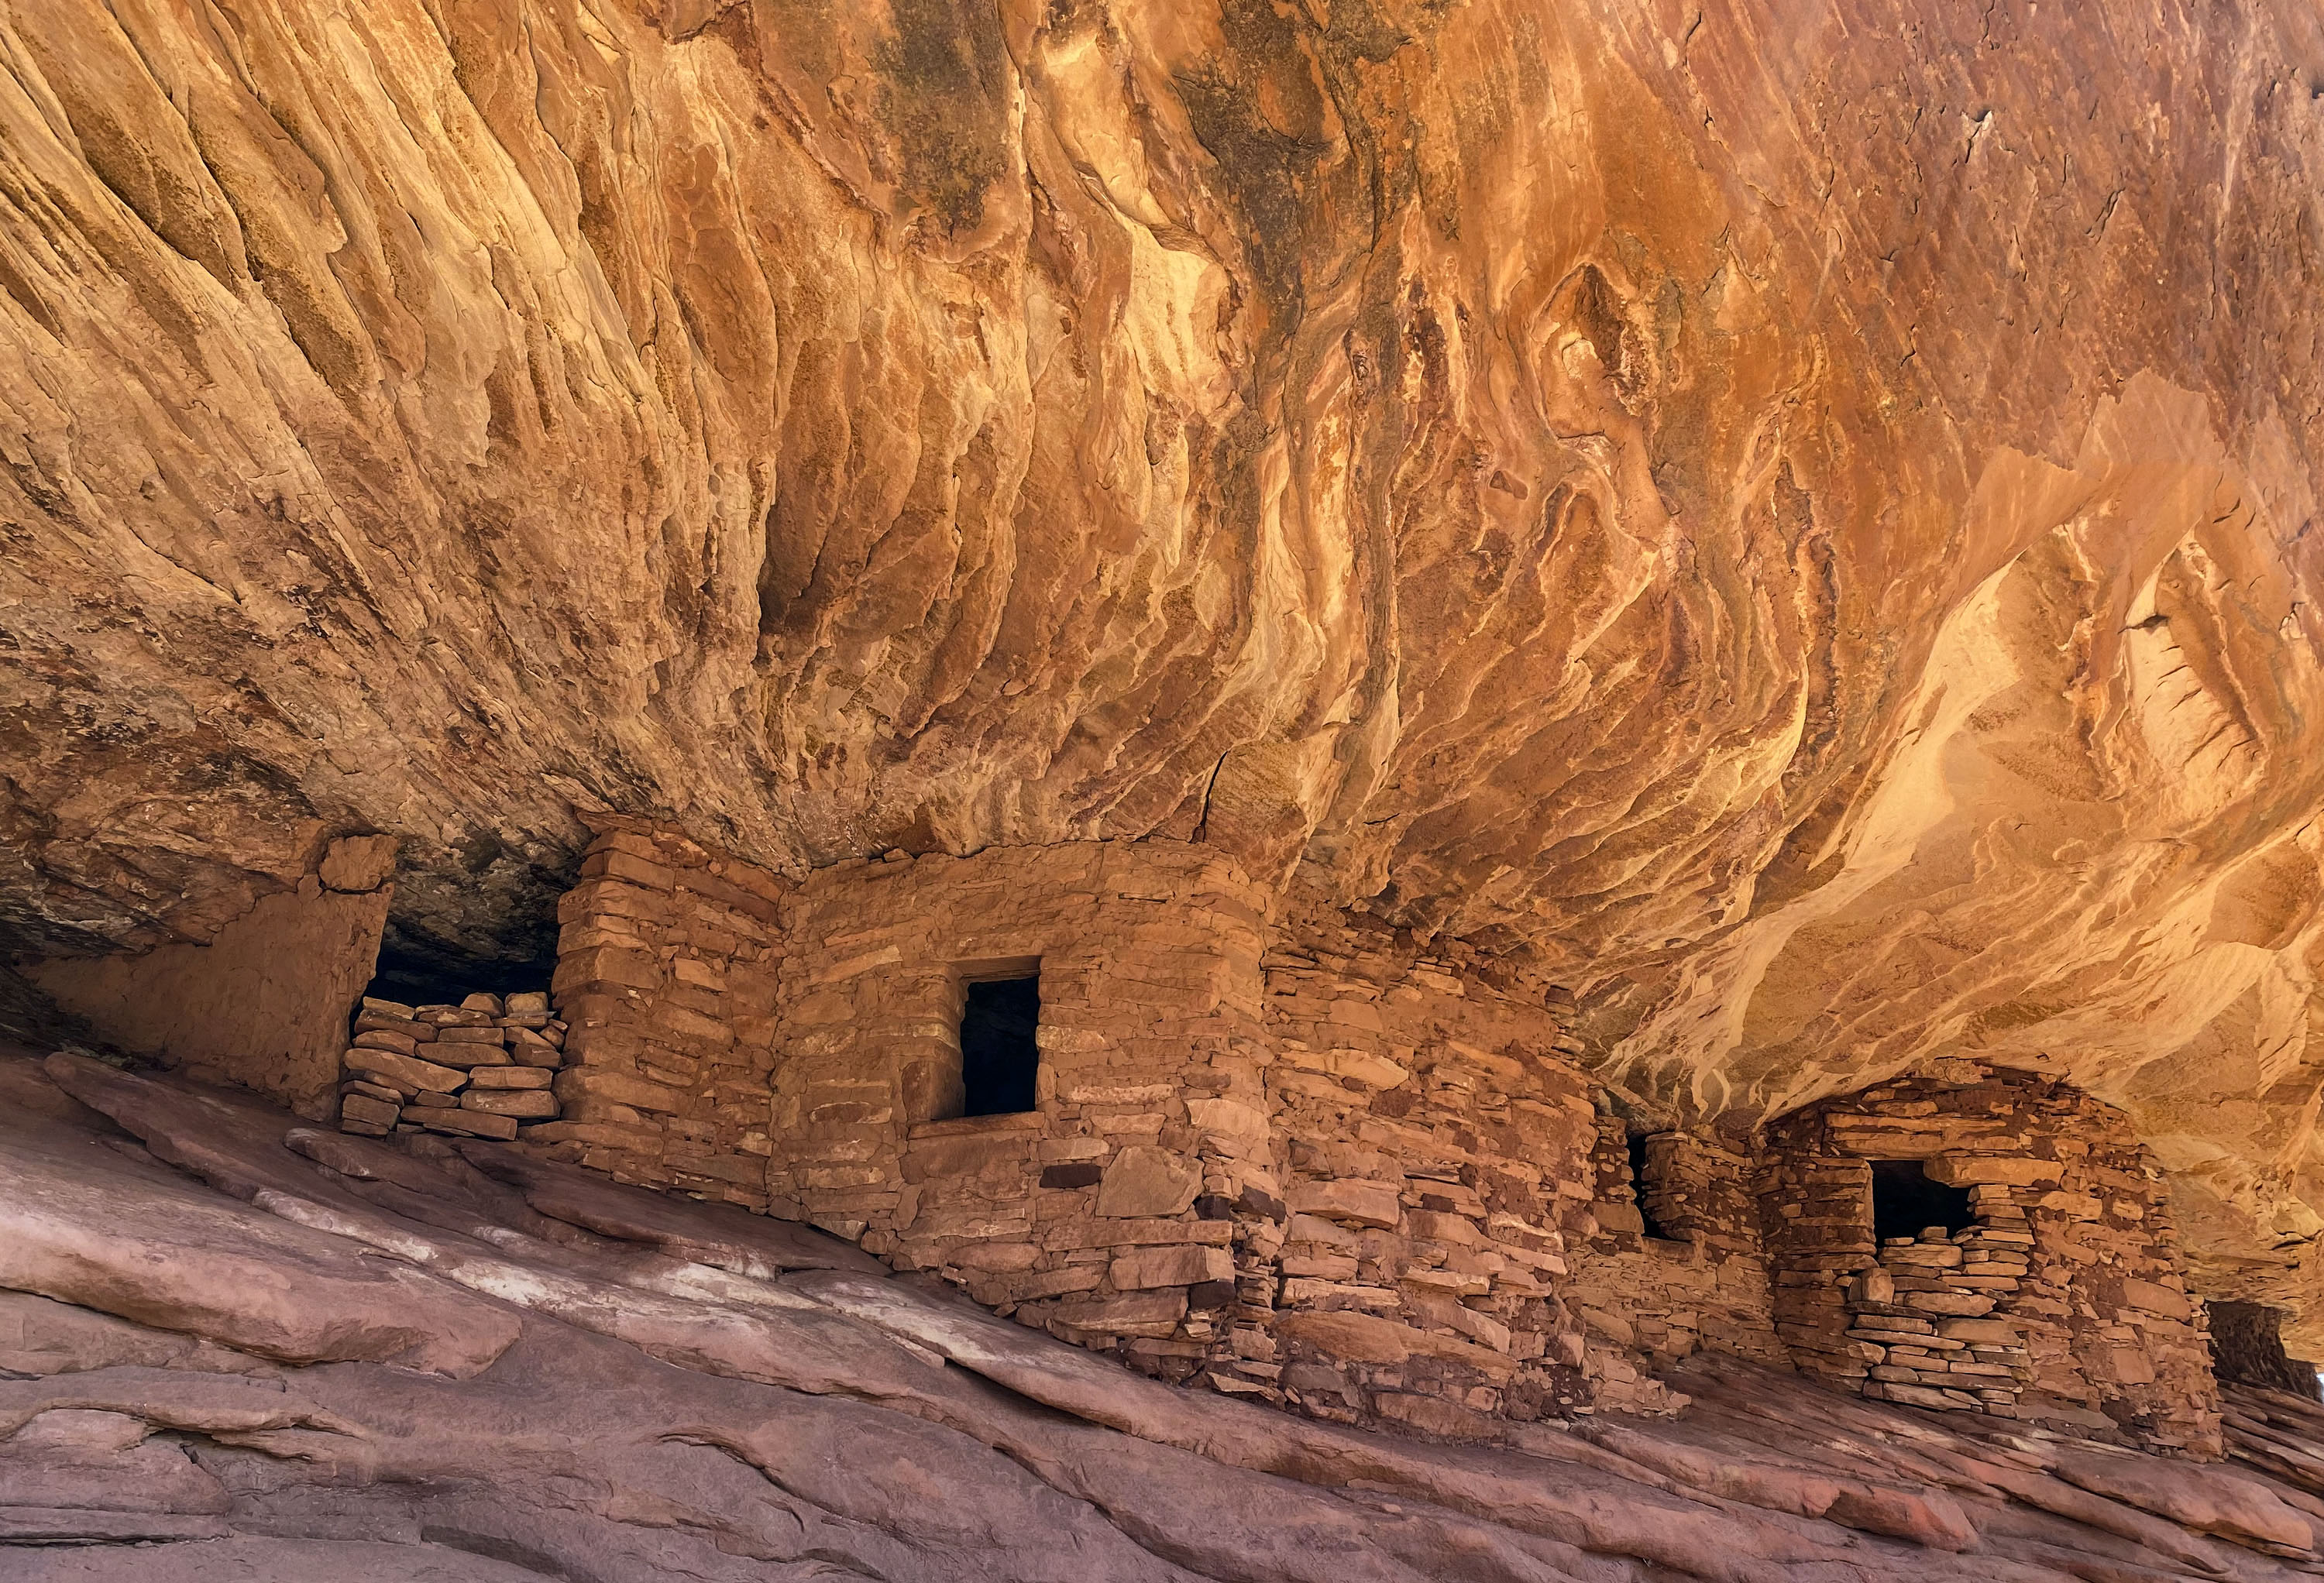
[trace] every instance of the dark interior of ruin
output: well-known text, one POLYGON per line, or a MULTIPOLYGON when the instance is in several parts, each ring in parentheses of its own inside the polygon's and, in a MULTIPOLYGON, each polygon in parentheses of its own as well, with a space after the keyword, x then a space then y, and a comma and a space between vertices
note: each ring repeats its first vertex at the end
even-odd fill
POLYGON ((968 1117, 1024 1113, 1034 1109, 1038 1052, 1036 1038, 1040 1000, 1038 976, 1033 976, 968 983, 959 1033, 964 1099, 962 1115, 968 1117))
POLYGON ((1948 1186, 1929 1179, 1920 1160, 1871 1162, 1871 1187, 1875 1236, 1881 1243, 1895 1238, 1912 1238, 1932 1227, 1942 1227, 1948 1234, 1963 1230, 1975 1221, 1968 1190, 1948 1186))
POLYGON ((1670 1234, 1658 1221, 1650 1209, 1647 1189, 1649 1164, 1646 1134, 1634 1133, 1628 1137, 1627 1147, 1635 1200, 1642 1224, 1641 1235, 1648 1238, 1667 1239, 1670 1234))

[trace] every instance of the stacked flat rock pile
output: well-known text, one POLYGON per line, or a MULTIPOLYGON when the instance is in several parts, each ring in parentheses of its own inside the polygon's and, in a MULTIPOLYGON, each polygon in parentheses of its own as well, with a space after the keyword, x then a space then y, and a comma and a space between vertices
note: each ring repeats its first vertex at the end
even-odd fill
POLYGON ((1848 1286, 1849 1339, 1863 1345, 1869 1367, 1864 1395, 1928 1408, 2015 1416, 2020 1391, 2033 1380, 2029 1357, 2016 1325, 1989 1316, 2002 1297, 2015 1293, 2027 1271, 2031 1235, 2006 1226, 1978 1224, 1954 1235, 1941 1226, 1926 1228, 1918 1236, 1886 1239, 1877 1265, 1859 1274, 1848 1286))
POLYGON ((562 1062, 566 1025, 551 1017, 547 992, 469 995, 458 1005, 412 1006, 368 997, 362 999, 344 1059, 340 1130, 369 1137, 422 1130, 510 1141, 524 1125, 556 1120, 561 1109, 551 1086, 562 1062))

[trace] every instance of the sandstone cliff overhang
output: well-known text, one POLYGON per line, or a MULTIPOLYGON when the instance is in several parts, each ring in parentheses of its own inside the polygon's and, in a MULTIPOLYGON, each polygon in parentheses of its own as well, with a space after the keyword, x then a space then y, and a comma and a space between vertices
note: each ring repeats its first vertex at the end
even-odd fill
POLYGON ((392 838, 404 853, 386 938, 410 969, 544 962, 595 814, 659 815, 787 876, 877 856, 1158 837, 1215 848, 1278 903, 1336 907, 1523 963, 1570 989, 1597 1073, 1680 1120, 1762 1119, 1957 1051, 2033 1062, 2123 1111, 2172 1173, 2195 1259, 2221 1287, 2301 1309, 2317 1275, 2312 1005, 2324 903, 2324 608, 2317 549, 2319 23, 2307 0, 2253 0, 2228 27, 2198 8, 1466 4, 576 4, 178 6, 40 0, 0 16, 0 945, 28 961, 210 943, 297 890, 337 839, 392 838))

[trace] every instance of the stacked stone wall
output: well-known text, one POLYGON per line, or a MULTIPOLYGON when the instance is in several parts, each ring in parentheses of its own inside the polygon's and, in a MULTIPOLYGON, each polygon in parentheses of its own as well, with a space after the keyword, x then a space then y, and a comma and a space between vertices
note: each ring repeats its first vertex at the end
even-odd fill
POLYGON ((622 821, 601 833, 563 907, 557 1001, 569 1026, 563 1121, 525 1129, 522 1141, 616 1175, 820 1224, 906 1269, 931 1271, 1019 1321, 1182 1377, 1222 1347, 1229 1312, 1244 1295, 1266 1306, 1282 1205, 1262 1072, 1271 1055, 1258 1022, 1263 899, 1227 858, 1185 843, 1088 843, 837 864, 792 882, 719 854, 675 832, 622 821), (968 982, 1036 974, 1040 983, 1035 1109, 1021 1114, 964 1117, 959 1026, 968 982))
POLYGON ((1565 1058, 1563 1011, 1542 987, 1501 980, 1453 953, 1425 953, 1396 932, 1330 913, 1294 920, 1266 960, 1266 1026, 1276 1051, 1267 1079, 1274 1125, 1283 1141, 1285 1223, 1272 1312, 1247 1311, 1235 1365, 1214 1371, 1228 1386, 1282 1396, 1323 1417, 1388 1417, 1440 1433, 1472 1431, 1480 1413, 1526 1418, 1578 1406, 1582 1398, 1580 1330, 1558 1298, 1571 1229, 1586 1211, 1591 1106, 1586 1082, 1565 1058))
POLYGON ((559 958, 551 989, 567 1031, 565 1065, 554 1082, 563 1118, 527 1130, 527 1139, 618 1179, 768 1210, 767 1159, 772 1149, 768 1097, 773 1076, 773 1008, 786 881, 671 831, 632 821, 604 821, 585 860, 579 883, 560 902, 559 958))
POLYGON ((1755 1188, 1757 1167, 1754 1159, 1689 1133, 1668 1129, 1646 1137, 1646 1181, 1636 1182, 1629 1161, 1629 1127, 1611 1114, 1597 1117, 1591 1173, 1595 1199, 1570 1246, 1571 1274, 1561 1288, 1587 1336, 1583 1364, 1591 1404, 1602 1410, 1660 1413, 1684 1404, 1655 1377, 1659 1372, 1702 1349, 1743 1357, 1769 1367, 1789 1367, 1788 1355, 1775 1338, 1755 1188), (1663 1236, 1647 1235, 1648 1220, 1663 1236))
POLYGON ((933 1272, 998 1311, 1159 1373, 1342 1418, 1396 1417, 1438 1432, 1466 1432, 1486 1413, 1528 1415, 1579 1404, 1581 1336, 1555 1296, 1570 1229, 1587 1224, 1589 1091, 1557 1046, 1564 1035, 1554 995, 1452 953, 1428 956, 1389 932, 1332 920, 1273 926, 1258 888, 1212 849, 1170 842, 1087 843, 841 863, 791 882, 737 863, 675 833, 622 822, 602 833, 566 906, 556 994, 569 1033, 562 1121, 526 1129, 524 1141, 622 1176, 815 1221, 905 1268, 933 1272), (1031 1112, 961 1117, 959 1026, 967 982, 1038 973, 1039 1065, 1031 1112))
POLYGON ((834 866, 808 877, 789 904, 790 947, 780 979, 782 1056, 775 1068, 770 1192, 784 1209, 849 1237, 902 1268, 933 1271, 1002 1311, 1083 1344, 1115 1348, 1157 1372, 1184 1376, 1219 1348, 1246 1268, 1256 1277, 1271 1250, 1250 1238, 1282 1212, 1266 1108, 1257 989, 1264 901, 1231 861, 1201 846, 1095 842, 834 866), (1036 1110, 1019 1115, 958 1118, 959 1015, 970 979, 1038 971, 1040 998, 1036 1110))
POLYGON ((505 997, 481 990, 455 1004, 412 1005, 366 996, 361 999, 342 1060, 339 1113, 341 1130, 373 1137, 422 1131, 512 1141, 560 1117, 562 1109, 553 1091, 567 1026, 549 1015, 550 996, 541 991, 520 992, 505 997))
POLYGON ((520 1141, 618 1176, 824 1225, 902 1268, 933 1273, 997 1311, 1160 1374, 1332 1417, 1466 1435, 1496 1417, 1675 1405, 1651 1376, 1701 1348, 1781 1361, 1893 1400, 2011 1413, 2018 1391, 2160 1445, 2203 1451, 2217 1440, 2209 1374, 2153 1170, 2117 1115, 2052 1083, 1971 1068, 1813 1107, 1776 1125, 1761 1157, 1674 1130, 1647 1139, 1646 1183, 1631 1183, 1622 1127, 1596 1110, 1555 989, 1324 906, 1271 920, 1265 894, 1214 850, 1176 842, 1096 842, 847 862, 787 880, 652 825, 608 820, 565 905, 555 995, 567 1034, 558 1119, 524 1127, 520 1141), (964 1116, 960 1021, 970 982, 1038 974, 1040 994, 1034 1109, 1018 1115, 964 1116), (1972 1192, 1979 1229, 1942 1247, 1874 1247, 1866 1161, 1923 1158, 1972 1192), (1639 1197, 1665 1236, 1644 1237, 1639 1197))
POLYGON ((1927 1406, 1965 1407, 1997 1415, 2015 1416, 2023 1389, 2034 1380, 2024 1324, 1991 1315, 2014 1311, 2023 1293, 2033 1239, 2021 1207, 2010 1202, 2005 1192, 1986 1193, 1976 1225, 1956 1233, 1939 1226, 1880 1241, 1877 1260, 1849 1281, 1846 1289, 1847 1336, 1868 1348, 1865 1394, 1927 1406))
POLYGON ((2217 1455, 2218 1413, 2200 1309, 2189 1296, 2161 1173, 2119 1111, 2037 1075, 1957 1063, 1943 1075, 1911 1079, 1807 1108, 1768 1129, 1762 1199, 1778 1331, 1801 1367, 1877 1397, 1929 1407, 2110 1425, 2151 1448, 2217 1455), (1873 1238, 1870 1161, 1920 1161, 1934 1181, 1968 1189, 1975 1224, 1956 1236, 1900 1238, 1883 1248, 1873 1238))

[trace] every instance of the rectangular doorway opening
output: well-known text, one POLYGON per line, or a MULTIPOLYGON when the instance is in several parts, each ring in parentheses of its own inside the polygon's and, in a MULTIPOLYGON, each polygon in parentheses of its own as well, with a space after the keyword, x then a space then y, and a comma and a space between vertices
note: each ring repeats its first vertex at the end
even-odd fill
POLYGON ((1916 1238, 1927 1230, 1941 1228, 1947 1238, 1975 1224, 1969 1190, 1935 1182, 1926 1174, 1923 1161, 1869 1161, 1875 1238, 1883 1244, 1893 1238, 1916 1238))
POLYGON ((1635 1203, 1642 1223, 1642 1235, 1648 1238, 1669 1239, 1671 1235, 1658 1221, 1649 1207, 1649 1178, 1650 1162, 1646 1134, 1632 1134, 1628 1140, 1628 1154, 1635 1203))
POLYGON ((1038 1054, 1037 1038, 1039 1008, 1038 972, 1027 976, 968 981, 959 1031, 964 1094, 962 1117, 1016 1114, 1035 1110, 1038 1054))

